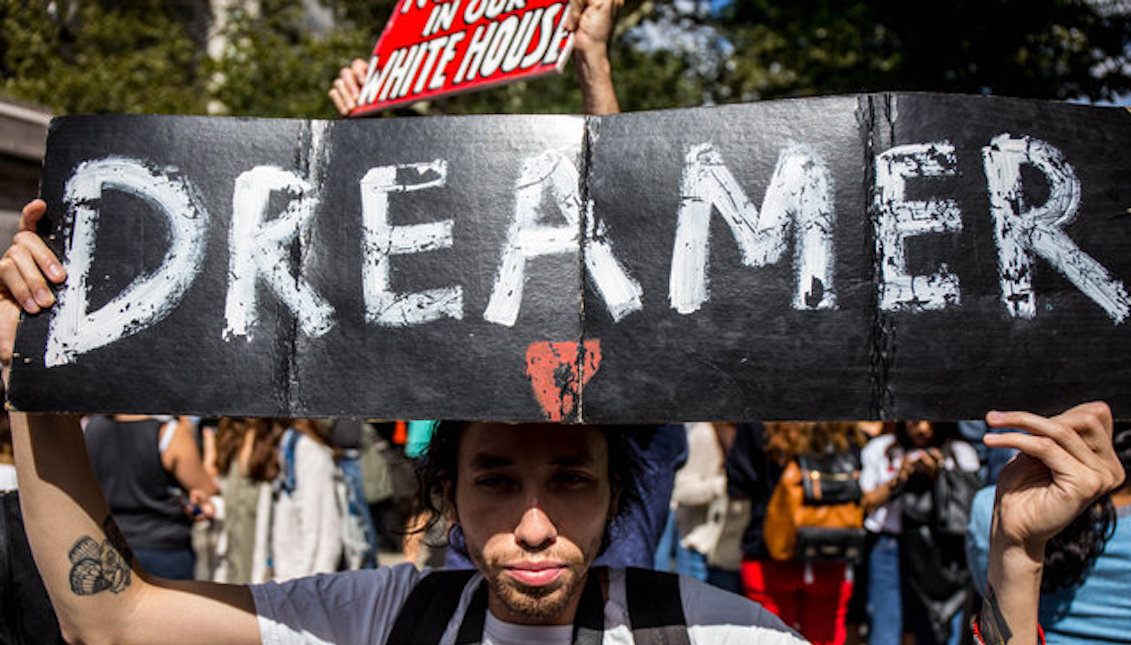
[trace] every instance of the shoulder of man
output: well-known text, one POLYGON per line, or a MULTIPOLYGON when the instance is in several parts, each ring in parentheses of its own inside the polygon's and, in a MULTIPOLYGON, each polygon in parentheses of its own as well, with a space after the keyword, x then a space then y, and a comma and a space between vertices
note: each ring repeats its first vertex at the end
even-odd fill
POLYGON ((411 591, 429 571, 418 571, 410 562, 396 566, 318 575, 279 583, 271 582, 250 586, 259 619, 263 642, 284 645, 303 643, 383 643, 411 591))
MULTIPOLYGON (((784 624, 779 618, 758 604, 744 597, 685 576, 678 576, 678 587, 689 638, 693 645, 757 642, 763 645, 795 645, 805 643, 803 638, 784 624)), ((610 600, 616 603, 623 602, 624 586, 625 575, 623 569, 611 569, 610 574, 610 600)))

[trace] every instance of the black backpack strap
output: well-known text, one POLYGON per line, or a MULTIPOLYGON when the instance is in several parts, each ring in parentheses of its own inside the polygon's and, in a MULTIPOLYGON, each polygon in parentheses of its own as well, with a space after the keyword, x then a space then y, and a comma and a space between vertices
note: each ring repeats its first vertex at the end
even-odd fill
POLYGON ((602 587, 602 579, 606 577, 606 570, 602 567, 590 569, 579 603, 574 622, 572 645, 599 645, 603 642, 604 626, 604 608, 605 602, 602 587))
MULTIPOLYGON (((627 603, 635 644, 640 645, 690 645, 679 589, 679 577, 673 574, 644 569, 629 568, 625 570, 627 603)), ((476 570, 432 572, 423 578, 410 593, 399 613, 385 645, 438 645, 457 608, 462 592, 476 570)), ((588 576, 575 620, 574 641, 575 645, 597 645, 602 641, 604 626, 604 600, 601 588, 601 578, 596 569, 588 576)), ((461 645, 474 645, 481 642, 487 607, 487 587, 482 582, 474 593, 458 632, 457 643, 461 645)))
POLYGON ((466 610, 457 635, 456 645, 478 645, 482 641, 486 615, 488 610, 488 594, 486 581, 482 581, 475 591, 466 610))
MULTIPOLYGON (((438 645, 459 604, 459 600, 466 585, 477 572, 476 570, 454 570, 450 571, 435 571, 428 574, 413 588, 401 609, 386 641, 386 645, 438 645)), ((482 593, 485 611, 486 605, 486 589, 482 584, 476 594, 482 593)), ((480 617, 480 635, 482 631, 482 617, 480 617)))
POLYGON ((629 617, 635 645, 690 645, 685 616, 683 611, 678 576, 670 573, 640 568, 627 568, 625 572, 626 578, 626 593, 629 617))

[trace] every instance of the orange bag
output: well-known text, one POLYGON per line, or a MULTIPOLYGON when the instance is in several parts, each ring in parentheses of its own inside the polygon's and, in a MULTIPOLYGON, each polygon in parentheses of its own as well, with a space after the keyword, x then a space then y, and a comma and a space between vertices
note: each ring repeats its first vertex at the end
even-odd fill
POLYGON ((839 504, 824 504, 806 503, 803 480, 809 477, 811 489, 818 489, 822 472, 814 470, 804 473, 796 460, 791 459, 774 490, 767 508, 763 525, 763 538, 769 556, 780 561, 791 559, 857 561, 862 554, 864 537, 863 522, 863 509, 858 500, 839 504))

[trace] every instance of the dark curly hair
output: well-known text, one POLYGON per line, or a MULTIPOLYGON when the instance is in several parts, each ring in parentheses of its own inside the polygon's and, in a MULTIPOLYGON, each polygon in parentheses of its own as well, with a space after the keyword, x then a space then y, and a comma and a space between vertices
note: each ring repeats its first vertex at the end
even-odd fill
MULTIPOLYGON (((454 492, 458 476, 458 453, 463 432, 469 421, 443 421, 437 427, 425 452, 417 462, 418 499, 428 516, 427 522, 414 528, 410 533, 424 533, 443 520, 452 503, 445 495, 445 488, 454 492)), ((625 426, 593 426, 605 436, 608 448, 608 471, 614 502, 614 513, 607 526, 601 542, 600 554, 606 550, 619 525, 635 506, 642 504, 642 488, 644 476, 641 460, 636 453, 631 440, 635 435, 655 432, 655 426, 625 426)), ((466 556, 467 550, 459 526, 452 526, 448 535, 448 546, 466 556)))
MULTIPOLYGON (((1056 592, 1081 584, 1115 531, 1116 513, 1110 494, 1106 494, 1059 533, 1049 540, 1046 546, 1044 560, 1044 571, 1041 584, 1041 593, 1056 592)), ((1131 470, 1131 422, 1116 422, 1113 435, 1114 447, 1126 474, 1131 470)))

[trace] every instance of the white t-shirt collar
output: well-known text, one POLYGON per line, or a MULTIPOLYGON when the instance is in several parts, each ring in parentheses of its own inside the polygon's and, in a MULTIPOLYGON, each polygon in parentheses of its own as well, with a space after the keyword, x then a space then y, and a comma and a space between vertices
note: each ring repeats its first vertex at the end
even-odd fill
POLYGON ((528 645, 535 643, 550 645, 570 645, 573 633, 573 625, 524 625, 509 623, 500 620, 487 611, 484 623, 484 629, 482 645, 528 645))

